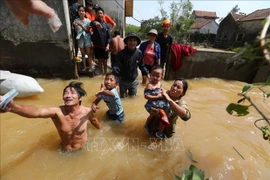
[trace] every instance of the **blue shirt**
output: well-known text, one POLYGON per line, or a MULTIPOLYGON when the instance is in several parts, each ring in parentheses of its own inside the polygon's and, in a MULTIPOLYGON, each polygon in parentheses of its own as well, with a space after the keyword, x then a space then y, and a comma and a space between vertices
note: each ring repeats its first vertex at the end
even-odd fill
MULTIPOLYGON (((158 59, 160 59, 161 55, 161 50, 160 45, 156 42, 154 42, 154 48, 155 56, 155 60, 153 66, 158 65, 158 59)), ((146 41, 142 43, 141 44, 139 48, 142 52, 143 55, 145 51, 147 46, 149 43, 149 41, 146 41)))
POLYGON ((122 107, 120 98, 116 89, 117 88, 113 88, 113 89, 109 91, 113 92, 114 96, 103 95, 103 94, 98 95, 98 99, 99 98, 103 99, 106 104, 107 105, 109 109, 109 113, 111 114, 115 114, 118 115, 122 113, 123 111, 123 107, 122 107))
MULTIPOLYGON (((90 40, 91 40, 91 36, 90 32, 87 32, 83 30, 81 26, 77 26, 77 34, 76 39, 80 39, 80 38, 82 35, 86 38, 90 40)), ((92 26, 90 26, 91 21, 89 19, 85 18, 83 21, 79 18, 78 18, 73 22, 79 22, 87 29, 88 29, 92 26)))

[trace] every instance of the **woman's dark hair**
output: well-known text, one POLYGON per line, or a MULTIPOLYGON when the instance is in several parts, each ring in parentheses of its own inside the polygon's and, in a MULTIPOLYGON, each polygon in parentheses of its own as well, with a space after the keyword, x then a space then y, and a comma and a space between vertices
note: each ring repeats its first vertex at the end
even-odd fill
MULTIPOLYGON (((79 10, 82 6, 84 10, 86 13, 86 9, 83 5, 79 5, 77 11, 78 9, 77 13, 78 11, 78 17, 79 15, 79 10)), ((85 16, 86 18, 86 15, 85 16)))
POLYGON ((184 96, 185 95, 188 88, 188 84, 186 80, 183 78, 177 78, 177 80, 176 78, 174 82, 177 81, 181 81, 183 85, 183 95, 181 96, 184 96))
MULTIPOLYGON (((70 88, 74 88, 75 89, 77 93, 79 98, 80 98, 87 95, 86 91, 82 88, 83 84, 82 82, 73 81, 68 84, 70 85, 68 85, 64 88, 63 93, 64 94, 66 89, 70 87, 70 88)), ((80 104, 81 106, 81 102, 80 100, 80 104)))

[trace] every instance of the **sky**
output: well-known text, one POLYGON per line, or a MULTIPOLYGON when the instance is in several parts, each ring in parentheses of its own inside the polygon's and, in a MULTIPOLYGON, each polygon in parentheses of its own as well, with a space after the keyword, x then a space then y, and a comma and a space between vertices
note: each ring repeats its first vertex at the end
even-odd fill
MULTIPOLYGON (((211 11, 216 13, 218 18, 226 17, 226 15, 230 12, 232 8, 236 5, 240 8, 240 12, 242 12, 248 14, 253 12, 256 10, 261 9, 270 8, 270 1, 259 1, 251 0, 247 1, 241 0, 240 1, 234 0, 222 0, 216 1, 212 0, 210 1, 194 0, 190 0, 193 5, 193 10, 211 11)), ((143 20, 147 20, 156 16, 161 16, 160 13, 160 6, 158 2, 158 0, 133 0, 133 17, 135 18, 127 17, 126 19, 126 23, 128 24, 132 24, 138 26, 140 26, 140 22, 137 22, 143 20)), ((169 11, 170 4, 174 1, 170 0, 165 0, 165 2, 163 6, 167 12, 168 16, 170 13, 170 9, 169 11)), ((179 0, 175 0, 175 2, 179 2, 179 0)))

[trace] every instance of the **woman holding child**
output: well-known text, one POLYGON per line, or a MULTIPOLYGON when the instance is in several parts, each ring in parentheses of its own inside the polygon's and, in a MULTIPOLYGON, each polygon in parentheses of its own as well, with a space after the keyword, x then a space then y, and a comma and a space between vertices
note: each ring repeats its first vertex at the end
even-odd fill
MULTIPOLYGON (((169 116, 168 117, 170 124, 170 126, 164 128, 162 133, 160 136, 161 139, 164 139, 166 135, 167 138, 172 137, 175 132, 176 121, 179 116, 182 120, 186 121, 190 119, 191 117, 190 111, 188 109, 186 104, 180 99, 186 94, 187 88, 188 90, 188 85, 186 80, 182 78, 179 78, 174 81, 170 89, 171 90, 165 91, 164 89, 163 94, 164 98, 166 99, 169 104, 171 108, 171 112, 169 116)), ((160 123, 162 123, 160 114, 158 111, 155 116, 150 123, 149 122, 148 129, 150 134, 156 134, 156 132, 159 132, 160 123)))

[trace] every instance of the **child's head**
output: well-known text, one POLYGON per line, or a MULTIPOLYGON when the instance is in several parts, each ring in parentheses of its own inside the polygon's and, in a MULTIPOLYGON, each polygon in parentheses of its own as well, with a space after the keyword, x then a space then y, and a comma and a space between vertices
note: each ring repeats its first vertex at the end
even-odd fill
POLYGON ((179 99, 185 95, 188 88, 188 85, 187 81, 183 78, 179 78, 175 80, 170 89, 170 96, 175 98, 178 99, 179 99))
POLYGON ((84 6, 83 5, 79 5, 81 6, 78 6, 78 15, 81 17, 85 17, 85 12, 86 10, 84 6))
POLYGON ((157 83, 162 79, 163 75, 163 70, 161 66, 157 65, 157 66, 152 67, 150 74, 150 80, 149 78, 150 83, 154 83, 155 84, 157 83))
POLYGON ((107 73, 104 80, 104 85, 106 89, 110 90, 114 88, 116 88, 116 87, 119 83, 119 78, 113 74, 111 73, 107 73))

